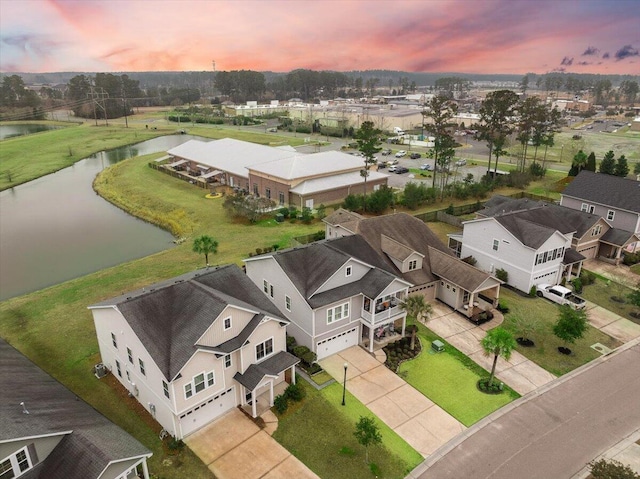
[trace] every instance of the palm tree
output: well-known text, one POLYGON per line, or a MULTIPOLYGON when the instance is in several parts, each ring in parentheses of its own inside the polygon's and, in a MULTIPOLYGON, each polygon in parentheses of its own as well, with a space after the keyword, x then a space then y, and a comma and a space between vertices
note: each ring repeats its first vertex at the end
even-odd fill
POLYGON ((207 266, 209 266, 208 257, 209 254, 217 254, 218 241, 207 235, 202 235, 194 239, 193 246, 193 251, 197 253, 205 255, 205 261, 207 266))
POLYGON ((513 350, 516 346, 516 342, 512 334, 500 326, 487 332, 487 334, 481 342, 485 356, 489 356, 494 355, 493 363, 488 383, 489 389, 493 384, 498 357, 500 356, 508 361, 513 350))
MULTIPOLYGON (((433 311, 431 304, 426 302, 423 295, 417 294, 416 295, 408 296, 400 305, 402 309, 406 311, 408 315, 413 316, 419 322, 423 317, 426 321, 429 318, 433 311)), ((412 328, 410 349, 413 351, 415 347, 415 341, 417 325, 412 328)))

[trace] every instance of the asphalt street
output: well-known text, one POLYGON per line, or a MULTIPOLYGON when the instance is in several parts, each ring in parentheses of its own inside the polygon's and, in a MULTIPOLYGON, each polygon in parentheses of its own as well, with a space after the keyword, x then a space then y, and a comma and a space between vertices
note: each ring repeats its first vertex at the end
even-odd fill
POLYGON ((500 411, 488 418, 482 427, 471 428, 463 434, 468 437, 422 472, 411 476, 423 479, 538 479, 556 479, 569 478, 583 469, 587 463, 627 436, 640 429, 640 343, 598 361, 570 377, 560 379, 547 390, 518 400, 506 414, 500 411))

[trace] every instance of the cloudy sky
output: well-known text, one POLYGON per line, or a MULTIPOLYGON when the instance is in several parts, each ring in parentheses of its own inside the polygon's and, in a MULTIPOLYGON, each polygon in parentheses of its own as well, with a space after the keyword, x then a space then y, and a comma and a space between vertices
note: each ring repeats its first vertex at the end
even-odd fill
POLYGON ((281 71, 303 68, 345 71, 375 69, 414 71, 524 74, 554 71, 630 74, 640 74, 640 0, 394 0, 181 0, 0 0, 0 72, 211 70, 214 59, 218 70, 243 69, 281 71))

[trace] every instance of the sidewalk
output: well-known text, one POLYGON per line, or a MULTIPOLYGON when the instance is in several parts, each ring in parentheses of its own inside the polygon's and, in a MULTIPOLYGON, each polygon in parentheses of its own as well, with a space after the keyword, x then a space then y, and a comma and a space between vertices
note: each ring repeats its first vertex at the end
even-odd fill
POLYGON ((628 266, 621 264, 618 266, 594 259, 584 261, 583 266, 584 269, 591 271, 611 280, 632 288, 637 288, 640 281, 640 276, 632 272, 628 266))

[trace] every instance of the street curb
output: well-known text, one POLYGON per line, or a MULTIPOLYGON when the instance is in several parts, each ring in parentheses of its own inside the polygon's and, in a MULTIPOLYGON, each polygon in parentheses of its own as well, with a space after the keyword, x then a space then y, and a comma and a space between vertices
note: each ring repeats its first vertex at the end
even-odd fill
POLYGON ((640 344, 640 337, 639 337, 621 346, 610 353, 602 356, 550 382, 512 402, 479 421, 446 443, 431 454, 420 464, 407 475, 405 479, 417 479, 443 457, 457 447, 464 441, 478 431, 517 407, 528 402, 546 392, 562 384, 576 376, 608 360, 612 357, 617 355, 640 344))

